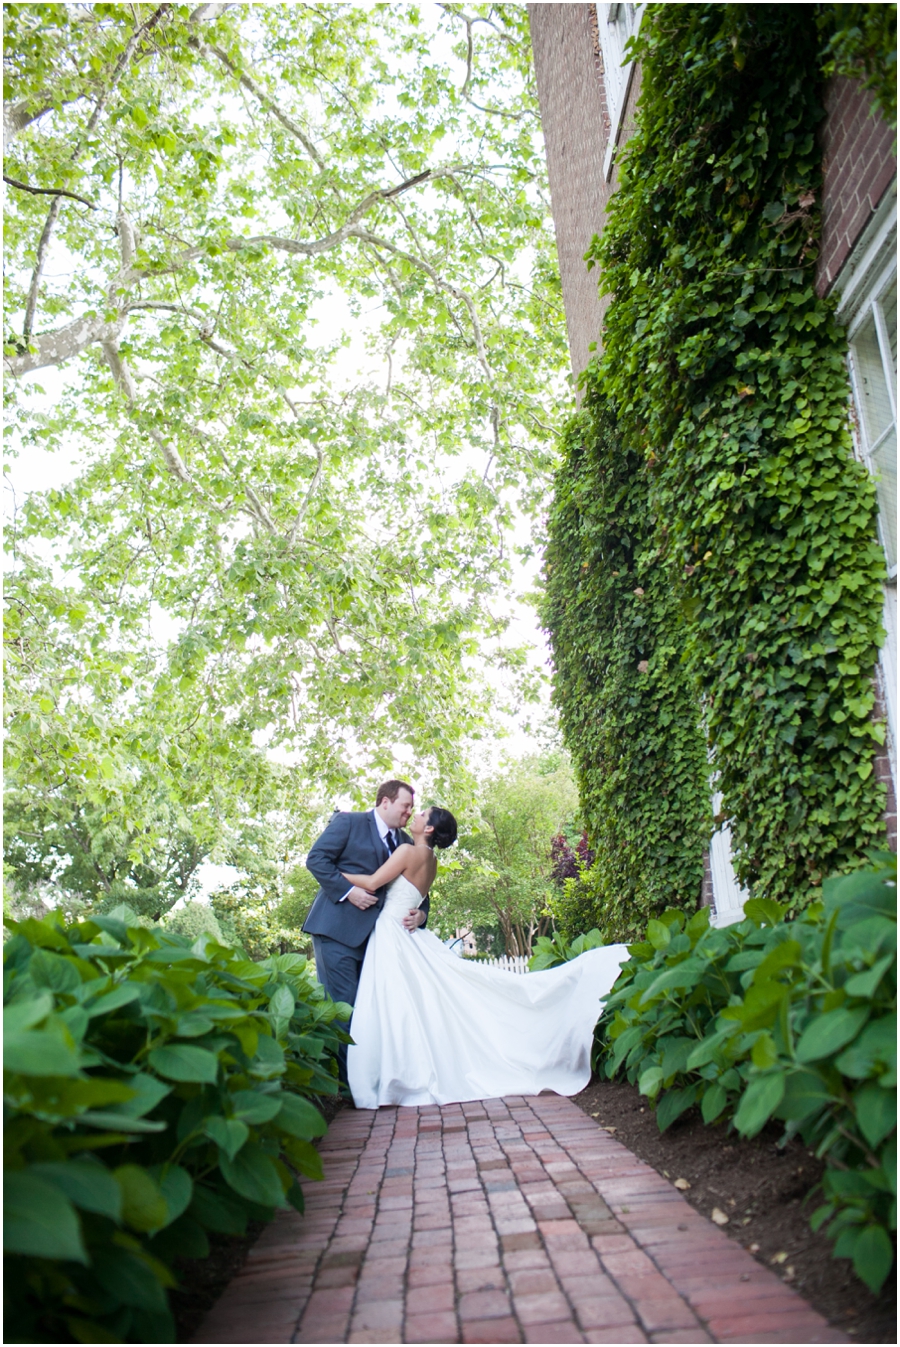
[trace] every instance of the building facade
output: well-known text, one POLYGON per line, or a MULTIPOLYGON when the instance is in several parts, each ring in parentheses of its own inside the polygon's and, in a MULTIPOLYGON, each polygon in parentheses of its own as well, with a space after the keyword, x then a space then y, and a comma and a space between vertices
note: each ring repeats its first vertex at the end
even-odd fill
MULTIPOLYGON (((823 228, 816 277, 818 294, 836 297, 838 316, 847 329, 849 366, 853 393, 852 419, 857 453, 877 479, 879 527, 890 576, 884 592, 884 624, 888 634, 878 667, 878 708, 887 721, 888 737, 875 769, 887 788, 886 826, 891 845, 896 850, 897 693, 896 688, 897 566, 896 409, 896 162, 893 131, 872 108, 871 94, 856 80, 835 76, 826 88, 826 114, 820 131, 823 154, 823 228)), ((647 6, 638 4, 529 4, 532 40, 545 143, 572 370, 576 380, 601 340, 607 298, 599 294, 597 272, 587 270, 584 257, 593 237, 603 231, 608 203, 618 184, 617 156, 635 128, 641 81, 640 65, 623 61, 625 42, 639 29, 647 6)), ((722 922, 740 917, 744 896, 733 877, 727 832, 719 831, 710 847, 707 894, 722 922)))

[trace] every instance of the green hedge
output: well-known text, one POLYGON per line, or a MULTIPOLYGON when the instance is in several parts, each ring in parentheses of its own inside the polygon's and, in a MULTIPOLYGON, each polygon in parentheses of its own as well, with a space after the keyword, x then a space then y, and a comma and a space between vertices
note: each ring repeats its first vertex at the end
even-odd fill
POLYGON ((7 1341, 172 1342, 176 1334, 167 1301, 174 1257, 203 1258, 208 1252, 207 1231, 242 1234, 249 1218, 266 1219, 286 1203, 304 1209, 298 1174, 318 1179, 322 1166, 312 1140, 325 1131, 325 1121, 308 1096, 336 1093, 336 1049, 343 1034, 334 1021, 350 1012, 326 999, 303 956, 291 953, 256 963, 203 935, 192 946, 185 937, 103 916, 69 925, 51 917, 6 923, 14 933, 4 948, 4 1230, 7 1341))
POLYGON ((606 1003, 596 1031, 595 1065, 610 1078, 621 1072, 653 1103, 661 1131, 691 1106, 698 1105, 707 1124, 730 1117, 740 1134, 754 1136, 771 1118, 784 1121, 787 1137, 796 1133, 827 1162, 823 1203, 813 1215, 814 1228, 826 1222, 836 1257, 851 1257, 858 1276, 877 1292, 894 1263, 891 1231, 896 1230, 896 858, 885 853, 876 867, 825 882, 823 900, 809 906, 796 921, 784 921, 784 908, 770 900, 750 900, 742 923, 722 929, 709 929, 707 908, 688 919, 676 908, 649 922, 645 941, 628 947, 631 956, 606 1003))

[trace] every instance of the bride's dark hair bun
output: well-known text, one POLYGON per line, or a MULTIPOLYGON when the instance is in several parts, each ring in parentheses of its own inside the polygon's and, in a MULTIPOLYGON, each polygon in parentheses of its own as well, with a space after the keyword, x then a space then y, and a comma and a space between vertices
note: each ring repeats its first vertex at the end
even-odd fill
POLYGON ((447 848, 456 841, 458 832, 456 820, 450 811, 441 807, 433 806, 429 808, 428 824, 433 830, 428 837, 430 847, 447 848))

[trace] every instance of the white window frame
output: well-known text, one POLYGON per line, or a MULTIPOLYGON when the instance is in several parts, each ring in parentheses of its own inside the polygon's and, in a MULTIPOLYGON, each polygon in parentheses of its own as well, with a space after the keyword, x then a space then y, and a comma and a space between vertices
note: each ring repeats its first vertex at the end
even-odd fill
MULTIPOLYGON (((880 353, 888 375, 886 383, 895 433, 897 424, 896 389, 890 377, 890 357, 889 336, 881 302, 892 281, 896 281, 897 269, 895 259, 891 259, 876 273, 873 284, 867 289, 848 329, 849 362, 857 419, 855 438, 858 456, 874 475, 876 471, 871 454, 884 437, 879 437, 875 445, 870 445, 863 412, 864 396, 860 381, 860 372, 854 358, 855 339, 863 326, 869 319, 873 319, 880 353)), ((889 566, 889 576, 896 584, 897 558, 889 566)), ((879 531, 884 545, 883 521, 879 510, 879 531)))
MULTIPOLYGON (((841 270, 833 288, 838 296, 837 317, 847 328, 849 350, 848 355, 857 424, 852 428, 857 457, 872 471, 868 454, 862 404, 852 352, 853 341, 863 324, 874 314, 877 334, 883 352, 888 349, 888 335, 880 302, 897 271, 897 211, 895 188, 883 199, 841 270)), ((880 652, 880 670, 888 721, 888 750, 895 790, 897 786, 898 697, 897 680, 897 565, 893 566, 890 580, 884 587, 883 621, 886 632, 886 640, 880 652)), ((896 390, 889 377, 888 386, 894 418, 896 424, 896 390)))
POLYGON ((603 169, 605 182, 610 178, 623 117, 634 73, 634 61, 624 62, 626 42, 639 31, 645 7, 644 3, 597 3, 595 7, 597 15, 607 106, 611 124, 603 169))

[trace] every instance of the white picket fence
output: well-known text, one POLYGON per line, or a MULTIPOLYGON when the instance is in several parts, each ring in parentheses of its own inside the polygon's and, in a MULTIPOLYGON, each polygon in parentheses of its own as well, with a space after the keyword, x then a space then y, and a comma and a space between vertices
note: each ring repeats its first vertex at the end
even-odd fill
POLYGON ((528 972, 528 960, 526 956, 505 956, 476 960, 479 964, 502 969, 502 970, 518 974, 524 974, 528 972))

